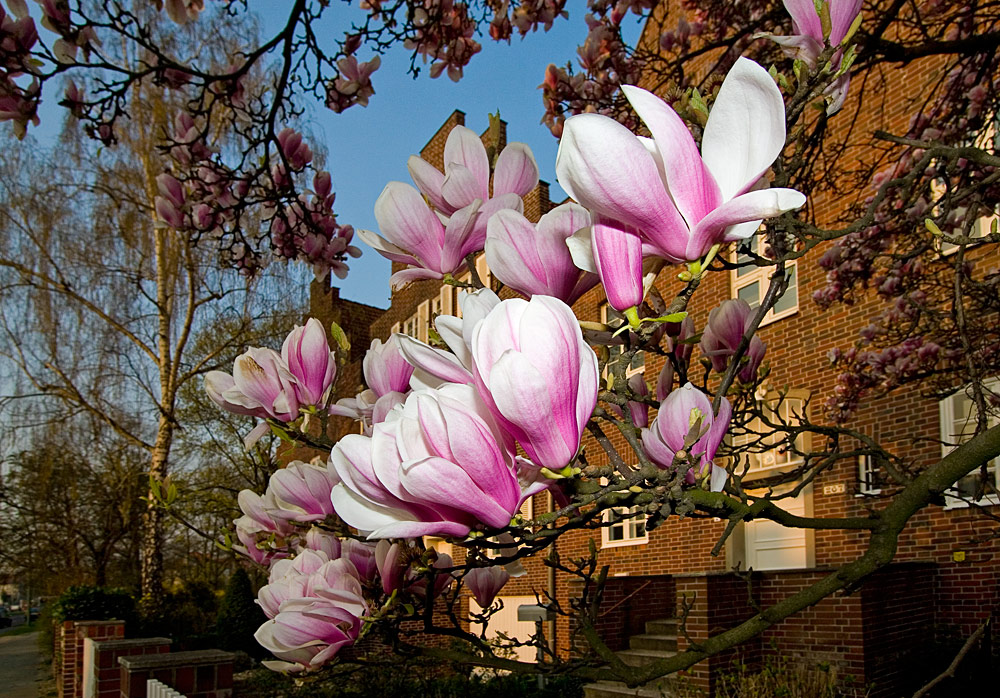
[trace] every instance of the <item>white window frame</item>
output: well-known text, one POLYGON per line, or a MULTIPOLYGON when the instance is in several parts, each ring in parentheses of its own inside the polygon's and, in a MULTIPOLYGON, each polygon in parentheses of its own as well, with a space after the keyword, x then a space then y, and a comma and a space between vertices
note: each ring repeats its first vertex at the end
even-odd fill
MULTIPOLYGON (((622 518, 615 522, 613 517, 640 513, 640 506, 616 507, 605 510, 602 515, 604 520, 607 524, 601 528, 602 541, 601 548, 609 548, 648 544, 649 538, 648 531, 645 527, 647 516, 633 516, 629 518, 622 518), (614 541, 611 537, 611 529, 620 529, 623 537, 614 541), (641 526, 642 532, 638 533, 641 526)), ((601 484, 606 486, 609 481, 605 478, 601 478, 601 484)))
MULTIPOLYGON (((625 375, 627 379, 637 374, 644 374, 645 370, 645 353, 640 351, 633 355, 632 363, 626 368, 625 375), (634 365, 637 358, 642 362, 638 365, 634 365)), ((600 319, 601 323, 605 325, 609 325, 611 307, 606 300, 599 305, 600 319)), ((608 350, 613 354, 615 350, 618 350, 618 354, 609 359, 609 364, 616 362, 621 354, 617 345, 611 345, 608 350)), ((604 375, 605 380, 607 376, 607 368, 604 375)))
MULTIPOLYGON (((995 210, 994 215, 987 215, 977 218, 970 230, 969 237, 973 239, 983 238, 991 234, 992 225, 994 221, 1000 221, 1000 210, 995 210)), ((974 147, 985 149, 990 148, 991 142, 996 148, 998 137, 998 124, 1000 124, 1000 116, 995 116, 986 131, 973 142, 974 147)), ((960 245, 936 239, 936 247, 941 257, 947 257, 955 253, 959 249, 960 245)), ((945 185, 939 178, 931 181, 931 189, 932 201, 937 201, 946 191, 945 185)), ((967 248, 980 244, 976 242, 971 242, 966 245, 967 248)), ((935 206, 935 216, 940 209, 935 206)))
MULTIPOLYGON (((740 298, 739 292, 743 289, 757 283, 758 287, 758 297, 756 303, 750 303, 753 308, 759 307, 769 286, 773 268, 768 266, 761 267, 749 264, 731 271, 731 298, 735 299, 740 298)), ((798 313, 799 309, 799 279, 796 260, 785 261, 785 273, 790 275, 789 284, 782 298, 787 298, 790 293, 795 293, 795 303, 790 307, 776 313, 774 308, 769 309, 759 326, 763 326, 798 313)), ((766 243, 766 236, 762 233, 757 233, 750 240, 753 247, 753 252, 759 256, 764 257, 763 248, 766 243)), ((733 246, 732 259, 733 264, 739 264, 740 249, 740 243, 733 246)))
MULTIPOLYGON (((757 453, 746 453, 742 455, 749 460, 749 465, 741 478, 745 482, 791 471, 801 466, 805 461, 790 449, 782 451, 783 435, 779 430, 770 438, 773 442, 773 448, 757 453)), ((758 400, 758 407, 762 408, 770 413, 770 421, 790 426, 800 424, 806 408, 807 391, 791 391, 783 397, 773 394, 758 400)), ((758 434, 765 428, 760 418, 756 418, 746 426, 750 433, 730 437, 730 446, 737 447, 757 442, 758 434)), ((808 450, 807 434, 800 434, 797 438, 797 450, 804 452, 808 450)), ((744 468, 741 462, 740 469, 744 468)))
MULTIPOLYGON (((967 387, 939 401, 940 438, 942 443, 942 457, 946 456, 969 438, 954 432, 957 419, 955 412, 955 403, 959 395, 966 395, 967 387)), ((971 505, 969 501, 946 491, 944 510, 967 508, 971 505)), ((987 468, 992 471, 994 489, 1000 492, 1000 481, 997 476, 1000 471, 1000 458, 994 458, 987 468)), ((974 503, 978 506, 1000 506, 1000 496, 995 492, 974 503)), ((974 403, 970 402, 970 412, 963 421, 963 435, 970 427, 974 430, 974 403)), ((1000 390, 1000 379, 991 379, 984 384, 984 389, 995 392, 1000 390)), ((1000 420, 996 415, 990 415, 989 426, 995 426, 1000 420)), ((979 468, 962 479, 979 477, 979 468)))
POLYGON ((882 489, 878 484, 878 470, 874 463, 874 458, 870 455, 863 455, 858 457, 858 471, 857 492, 856 496, 861 497, 875 496, 881 494, 882 489))
POLYGON ((649 536, 645 526, 646 516, 633 516, 629 518, 622 518, 615 522, 613 517, 640 513, 640 506, 631 507, 617 507, 603 511, 604 520, 609 523, 602 527, 602 548, 610 548, 648 544, 649 536), (611 536, 612 529, 621 529, 622 539, 613 540, 611 536))

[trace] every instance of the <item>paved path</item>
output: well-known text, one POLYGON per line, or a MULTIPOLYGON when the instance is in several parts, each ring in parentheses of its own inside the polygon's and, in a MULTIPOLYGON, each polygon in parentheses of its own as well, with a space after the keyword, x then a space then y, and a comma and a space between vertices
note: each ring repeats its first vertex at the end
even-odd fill
POLYGON ((0 694, 6 698, 37 698, 38 694, 38 670, 41 657, 38 647, 38 631, 26 634, 11 636, 0 635, 0 694))

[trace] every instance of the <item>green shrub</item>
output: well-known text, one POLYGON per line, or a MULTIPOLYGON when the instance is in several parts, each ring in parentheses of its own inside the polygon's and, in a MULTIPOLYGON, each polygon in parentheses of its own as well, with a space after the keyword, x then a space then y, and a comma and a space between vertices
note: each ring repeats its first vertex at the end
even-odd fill
POLYGON ((254 632, 268 619, 256 602, 250 578, 245 569, 239 568, 229 579, 216 619, 215 632, 221 649, 232 651, 240 651, 259 658, 268 656, 268 652, 258 644, 254 637, 254 632))
POLYGON ((68 620, 123 620, 126 624, 126 630, 135 623, 135 600, 125 589, 81 585, 70 587, 52 603, 52 618, 55 623, 61 623, 68 620))

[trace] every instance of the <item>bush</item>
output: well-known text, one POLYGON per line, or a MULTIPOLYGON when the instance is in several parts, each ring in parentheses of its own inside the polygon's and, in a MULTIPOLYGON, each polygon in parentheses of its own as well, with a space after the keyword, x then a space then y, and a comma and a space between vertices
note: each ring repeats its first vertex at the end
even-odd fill
POLYGON ((61 623, 68 620, 123 620, 126 624, 126 632, 135 622, 135 599, 124 589, 81 585, 70 587, 52 603, 52 618, 55 623, 61 623))
POLYGON ((717 695, 721 698, 864 698, 869 691, 853 684, 853 677, 838 676, 837 668, 824 664, 809 665, 795 662, 780 656, 776 658, 768 657, 760 670, 749 670, 744 664, 737 664, 734 671, 720 677, 717 695))
POLYGON ((239 568, 229 579, 216 619, 215 632, 221 649, 232 651, 240 651, 257 658, 266 657, 269 653, 254 639, 254 633, 267 619, 261 608, 256 602, 250 578, 245 569, 239 568))

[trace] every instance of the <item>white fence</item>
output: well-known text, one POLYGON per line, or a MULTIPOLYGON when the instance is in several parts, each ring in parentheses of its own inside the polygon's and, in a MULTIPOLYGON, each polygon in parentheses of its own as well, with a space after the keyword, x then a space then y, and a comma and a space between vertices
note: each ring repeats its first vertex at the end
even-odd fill
POLYGON ((187 698, 183 694, 155 679, 147 679, 147 698, 187 698))

